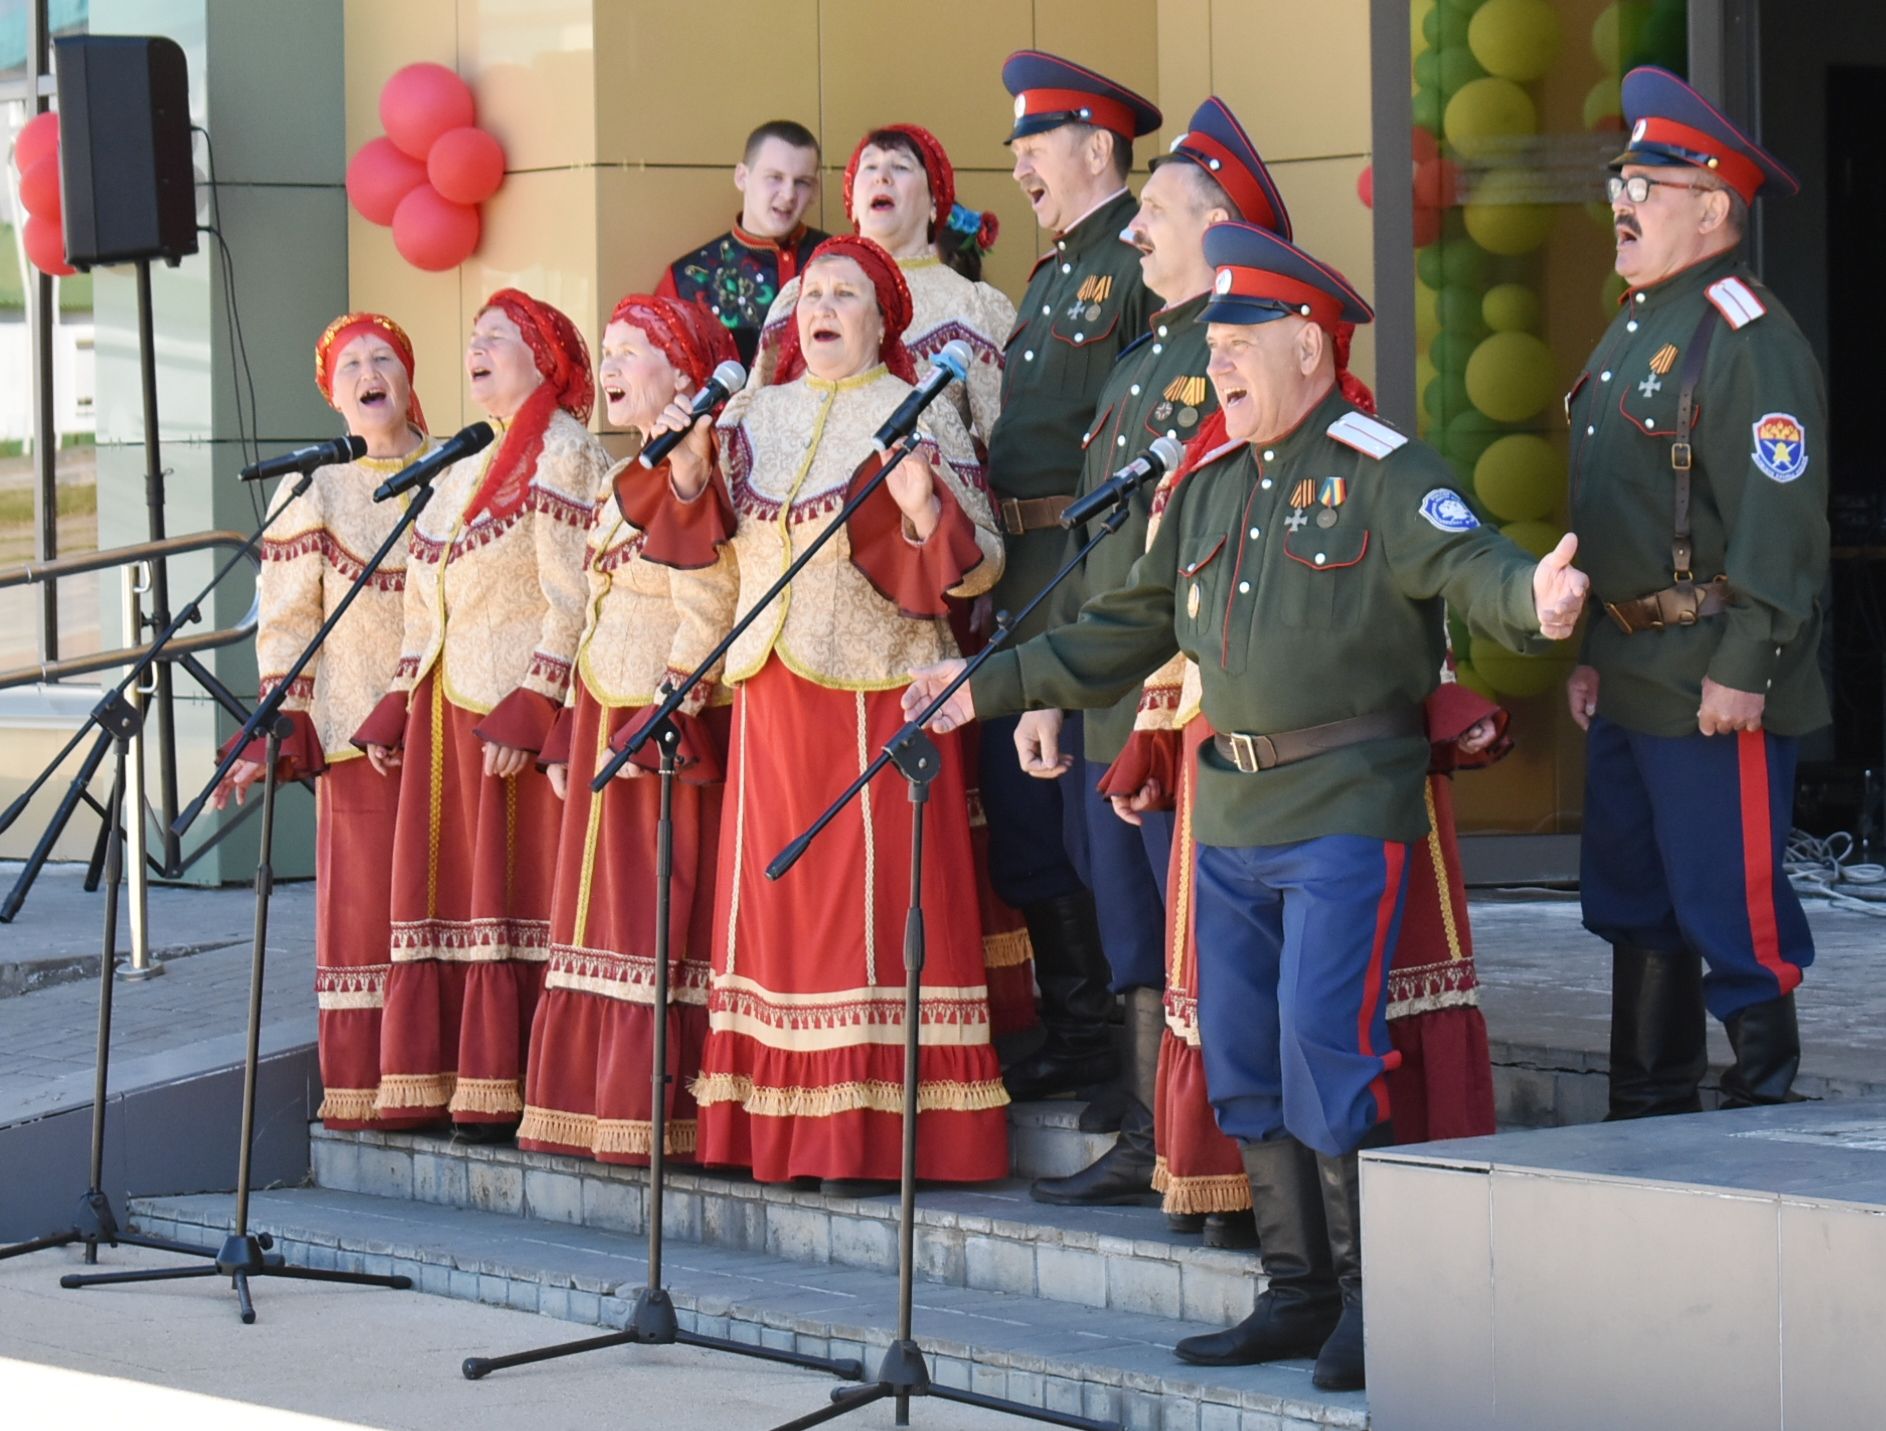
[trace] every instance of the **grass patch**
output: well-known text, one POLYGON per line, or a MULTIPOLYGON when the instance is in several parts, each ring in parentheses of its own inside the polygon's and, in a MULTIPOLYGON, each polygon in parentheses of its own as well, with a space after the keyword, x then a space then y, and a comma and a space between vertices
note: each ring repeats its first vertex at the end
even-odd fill
MULTIPOLYGON (((60 484, 55 488, 58 517, 96 516, 97 511, 97 488, 95 484, 60 484)), ((30 528, 34 517, 33 492, 29 489, 0 489, 0 528, 18 526, 30 528)))

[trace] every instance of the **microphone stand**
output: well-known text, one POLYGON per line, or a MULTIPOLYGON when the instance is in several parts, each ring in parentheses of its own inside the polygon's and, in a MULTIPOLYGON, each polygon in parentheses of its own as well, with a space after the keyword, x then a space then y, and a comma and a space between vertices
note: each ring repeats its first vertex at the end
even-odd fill
POLYGON ((654 1007, 656 1011, 651 1066, 651 1142, 646 1230, 648 1273, 623 1331, 492 1358, 468 1357, 460 1368, 467 1379, 478 1380, 495 1370, 624 1345, 692 1345, 828 1372, 848 1382, 862 1377, 864 1367, 855 1359, 813 1357, 679 1330, 671 1298, 662 1281, 663 1192, 665 1175, 666 1086, 672 1081, 667 1069, 667 1012, 669 1001, 669 916, 673 870, 671 807, 676 755, 681 736, 672 719, 684 699, 812 558, 920 441, 914 430, 893 447, 891 456, 685 680, 668 693, 647 724, 591 779, 592 793, 603 797, 620 768, 651 740, 658 746, 661 811, 657 829, 656 918, 654 1007))
MULTIPOLYGON (((281 1255, 267 1251, 273 1240, 266 1234, 250 1234, 248 1226, 268 912, 273 885, 272 848, 280 743, 291 724, 280 711, 295 682, 354 601, 414 524, 434 493, 429 480, 420 484, 403 514, 280 681, 246 721, 209 781, 169 828, 180 839, 255 735, 265 735, 265 762, 262 780, 261 831, 255 886, 255 907, 234 1228, 218 1250, 182 1249, 213 1260, 212 1265, 61 1277, 61 1287, 68 1288, 228 1276, 237 1295, 240 1319, 246 1325, 256 1320, 248 1281, 260 1276, 404 1289, 412 1287, 410 1277, 312 1269, 286 1265, 281 1255)), ((313 475, 305 474, 294 495, 304 492, 313 475)))
POLYGON ((930 1379, 923 1349, 912 1334, 918 1117, 920 980, 927 950, 922 902, 922 860, 925 806, 941 764, 940 752, 923 727, 1011 636, 1014 625, 1025 620, 1096 547, 1124 524, 1130 510, 1127 492, 1121 492, 1095 532, 1013 618, 998 612, 993 637, 922 710, 910 718, 830 806, 765 868, 768 879, 778 880, 796 863, 816 837, 886 765, 894 764, 905 779, 912 810, 909 901, 905 929, 903 1133, 899 1222, 899 1310, 896 1337, 886 1351, 873 1382, 832 1391, 832 1405, 783 1424, 774 1431, 803 1431, 890 1397, 895 1399, 895 1425, 909 1426, 909 1400, 926 1396, 1083 1431, 1119 1431, 1121 1425, 937 1384, 930 1379))
MULTIPOLYGON (((42 846, 46 850, 84 793, 109 744, 114 753, 114 779, 104 814, 105 915, 101 952, 88 1186, 81 1196, 73 1222, 63 1231, 0 1249, 0 1259, 83 1242, 86 1265, 96 1265, 98 1243, 134 1245, 198 1256, 214 1256, 210 1249, 124 1232, 102 1187, 119 890, 123 869, 127 824, 144 818, 142 791, 131 791, 126 783, 131 743, 142 727, 146 714, 125 696, 155 664, 167 658, 164 647, 186 626, 200 619, 202 604, 241 560, 251 557, 269 528, 290 503, 284 503, 269 514, 241 547, 231 554, 196 597, 183 606, 116 685, 104 693, 76 734, 41 776, 0 819, 0 831, 10 824, 36 789, 96 725, 101 738, 87 756, 42 846)), ((290 501, 304 494, 314 478, 312 472, 301 474, 290 501)), ((10 919, 24 890, 16 886, 3 916, 10 919)), ((36 867, 30 861, 22 882, 28 882, 36 867)))

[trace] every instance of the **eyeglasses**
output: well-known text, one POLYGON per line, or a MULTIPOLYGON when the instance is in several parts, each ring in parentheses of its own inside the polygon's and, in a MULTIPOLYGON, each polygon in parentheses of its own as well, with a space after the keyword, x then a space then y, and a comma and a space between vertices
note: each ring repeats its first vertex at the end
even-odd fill
POLYGON ((1707 193, 1716 191, 1715 186, 1703 183, 1685 183, 1674 181, 1654 179, 1644 175, 1621 176, 1613 175, 1606 179, 1606 193, 1609 201, 1615 203, 1622 194, 1633 204, 1642 204, 1648 201, 1652 188, 1659 187, 1707 193))

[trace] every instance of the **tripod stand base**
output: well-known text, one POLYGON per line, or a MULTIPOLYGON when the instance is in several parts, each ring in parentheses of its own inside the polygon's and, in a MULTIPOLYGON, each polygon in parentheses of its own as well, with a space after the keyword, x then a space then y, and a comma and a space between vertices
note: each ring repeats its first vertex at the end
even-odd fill
MULTIPOLYGON (((107 1195, 96 1187, 81 1194, 73 1223, 63 1231, 0 1249, 0 1260, 79 1243, 85 1243, 87 1264, 96 1264, 98 1244, 134 1246, 195 1256, 208 1257, 213 1255, 209 1248, 121 1231, 107 1195)), ((261 1240, 264 1248, 272 1244, 266 1236, 261 1240)))
POLYGON ((470 1357, 461 1364, 463 1377, 476 1381, 496 1370, 626 1345, 681 1345, 696 1346, 832 1374, 842 1380, 856 1380, 864 1374, 861 1363, 851 1358, 821 1358, 719 1338, 703 1336, 680 1329, 670 1295, 664 1288, 644 1288, 639 1291, 626 1328, 620 1332, 558 1344, 494 1358, 470 1357))

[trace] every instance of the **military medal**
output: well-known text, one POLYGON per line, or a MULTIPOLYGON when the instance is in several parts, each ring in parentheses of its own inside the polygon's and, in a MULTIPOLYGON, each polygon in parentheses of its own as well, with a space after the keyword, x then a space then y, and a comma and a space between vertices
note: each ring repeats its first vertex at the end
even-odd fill
POLYGON ((1172 413, 1173 409, 1172 403, 1168 400, 1162 400, 1152 411, 1152 420, 1156 423, 1164 423, 1172 413))
POLYGON ((1316 498, 1316 487, 1314 479, 1305 478, 1299 480, 1293 489, 1290 501, 1292 507, 1300 510, 1315 504, 1316 498))
POLYGON ((1677 346, 1666 343, 1651 359, 1649 364, 1650 374, 1636 386, 1647 400, 1662 388, 1660 377, 1669 373, 1673 367, 1678 353, 1677 346))
POLYGON ((1181 426, 1193 426, 1198 420, 1198 410, 1194 407, 1188 406, 1181 409, 1178 414, 1178 421, 1181 426))
POLYGON ((1332 476, 1323 479, 1318 496, 1322 509, 1317 515, 1316 521, 1319 528, 1328 529, 1336 525, 1339 518, 1338 509, 1346 502, 1347 489, 1346 478, 1332 476))
POLYGON ((1084 315, 1086 320, 1091 322, 1099 319, 1102 310, 1098 303, 1089 303, 1085 309, 1084 315))

